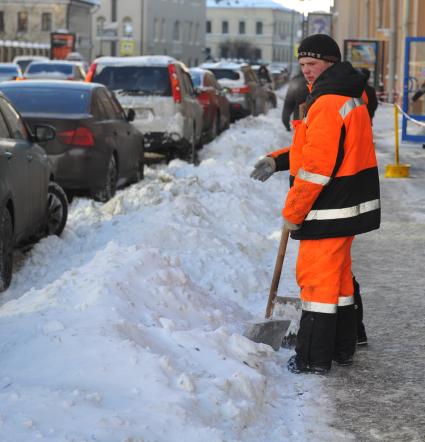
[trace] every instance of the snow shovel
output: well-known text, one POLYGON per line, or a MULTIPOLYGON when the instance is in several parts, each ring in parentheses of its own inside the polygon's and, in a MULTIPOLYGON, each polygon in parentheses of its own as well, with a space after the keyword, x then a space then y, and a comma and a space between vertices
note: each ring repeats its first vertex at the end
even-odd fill
POLYGON ((278 254, 276 260, 275 267, 267 304, 265 316, 265 320, 255 323, 251 323, 243 335, 255 342, 260 343, 268 344, 277 352, 280 348, 284 337, 291 322, 290 320, 276 319, 271 319, 273 312, 277 294, 281 273, 290 231, 284 226, 282 231, 278 254))

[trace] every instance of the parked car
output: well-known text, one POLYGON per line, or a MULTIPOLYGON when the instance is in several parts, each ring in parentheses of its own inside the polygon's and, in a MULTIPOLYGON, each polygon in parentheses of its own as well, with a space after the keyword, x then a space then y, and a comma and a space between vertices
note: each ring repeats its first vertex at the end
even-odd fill
POLYGON ((258 80, 250 65, 246 64, 242 64, 225 61, 221 61, 216 63, 204 63, 200 67, 212 71, 223 88, 225 88, 228 92, 226 96, 230 103, 231 117, 232 121, 251 115, 255 116, 265 112, 267 104, 267 93, 258 80))
POLYGON ((134 116, 134 111, 130 110, 126 114, 112 93, 104 85, 54 80, 35 80, 37 81, 7 82, 0 84, 0 89, 14 104, 30 127, 34 128, 41 124, 49 123, 56 128, 57 138, 47 142, 44 147, 52 163, 56 181, 65 189, 70 196, 76 193, 88 192, 95 199, 103 202, 109 200, 115 193, 117 186, 138 181, 143 178, 144 164, 143 135, 129 123, 134 116))
POLYGON ((282 87, 289 79, 288 67, 286 63, 275 62, 268 65, 268 69, 272 78, 273 82, 273 89, 276 90, 282 87))
POLYGON ((55 138, 55 132, 52 127, 45 125, 34 125, 32 134, 27 128, 21 117, 6 97, 0 93, 0 291, 6 290, 11 283, 13 268, 13 250, 17 247, 37 240, 49 234, 61 235, 67 221, 68 205, 66 195, 59 185, 53 181, 53 174, 45 150, 36 143, 43 143, 55 138))
POLYGON ((88 72, 89 66, 89 65, 82 55, 78 52, 69 52, 66 57, 66 60, 69 61, 77 61, 81 62, 82 65, 85 72, 88 72))
POLYGON ((276 95, 273 91, 274 85, 271 73, 268 68, 264 65, 253 65, 252 68, 255 73, 258 80, 263 87, 266 91, 267 95, 267 108, 277 108, 277 99, 276 95))
POLYGON ((133 108, 136 113, 134 124, 145 135, 145 146, 146 152, 153 152, 162 154, 169 158, 177 156, 192 162, 197 162, 197 150, 202 147, 202 108, 198 102, 188 69, 184 64, 169 56, 142 56, 138 57, 101 57, 95 60, 89 70, 86 81, 102 83, 115 92, 117 97, 124 109, 133 108))
POLYGON ((22 72, 19 66, 19 65, 12 63, 0 63, 0 82, 4 81, 13 80, 18 80, 22 79, 22 72))
POLYGON ((24 73, 24 79, 46 79, 67 80, 84 81, 86 73, 81 62, 73 61, 51 60, 46 61, 34 61, 29 64, 24 73))
POLYGON ((18 56, 15 56, 12 62, 19 65, 22 72, 23 73, 26 69, 29 64, 34 61, 47 61, 50 59, 49 58, 45 56, 29 55, 22 55, 18 56))
POLYGON ((210 140, 214 139, 218 134, 229 127, 230 123, 230 104, 226 97, 223 89, 220 85, 211 71, 199 68, 189 69, 192 80, 197 92, 198 100, 203 108, 203 133, 206 138, 210 140))

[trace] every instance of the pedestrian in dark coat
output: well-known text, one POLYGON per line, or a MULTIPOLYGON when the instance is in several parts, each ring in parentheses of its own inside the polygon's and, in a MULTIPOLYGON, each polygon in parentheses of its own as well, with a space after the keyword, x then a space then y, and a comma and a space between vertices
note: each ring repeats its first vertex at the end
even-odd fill
POLYGON ((375 112, 378 106, 378 101, 376 93, 375 88, 369 84, 369 80, 370 76, 371 73, 369 69, 365 68, 361 68, 360 70, 362 74, 366 76, 367 82, 364 89, 368 99, 367 107, 371 121, 372 122, 375 112))
POLYGON ((308 90, 306 81, 303 74, 301 72, 293 78, 289 83, 287 92, 285 97, 283 110, 282 115, 282 121, 287 130, 290 131, 291 129, 290 120, 299 120, 299 106, 305 102, 308 94, 308 90), (293 113, 293 118, 290 117, 293 113))
POLYGON ((425 81, 421 86, 416 92, 413 96, 412 99, 413 102, 416 102, 421 96, 425 94, 425 81))

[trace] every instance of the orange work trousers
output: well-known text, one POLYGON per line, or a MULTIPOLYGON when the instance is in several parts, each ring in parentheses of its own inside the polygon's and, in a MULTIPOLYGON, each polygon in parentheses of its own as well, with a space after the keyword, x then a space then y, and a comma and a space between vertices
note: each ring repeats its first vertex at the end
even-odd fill
POLYGON ((301 291, 300 296, 304 310, 315 311, 329 313, 336 313, 338 305, 348 305, 353 303, 350 297, 353 297, 354 290, 352 278, 351 265, 351 247, 354 236, 349 237, 332 238, 313 240, 300 240, 296 269, 297 282, 301 291))

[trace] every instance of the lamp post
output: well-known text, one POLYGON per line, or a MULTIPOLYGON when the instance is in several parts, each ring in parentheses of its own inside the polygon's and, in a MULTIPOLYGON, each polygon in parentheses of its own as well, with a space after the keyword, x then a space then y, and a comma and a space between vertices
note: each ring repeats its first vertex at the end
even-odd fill
MULTIPOLYGON (((111 21, 112 23, 116 23, 117 21, 117 0, 111 0, 111 21)), ((111 41, 111 54, 112 56, 116 56, 117 54, 117 44, 116 40, 112 40, 114 41, 111 41)))

